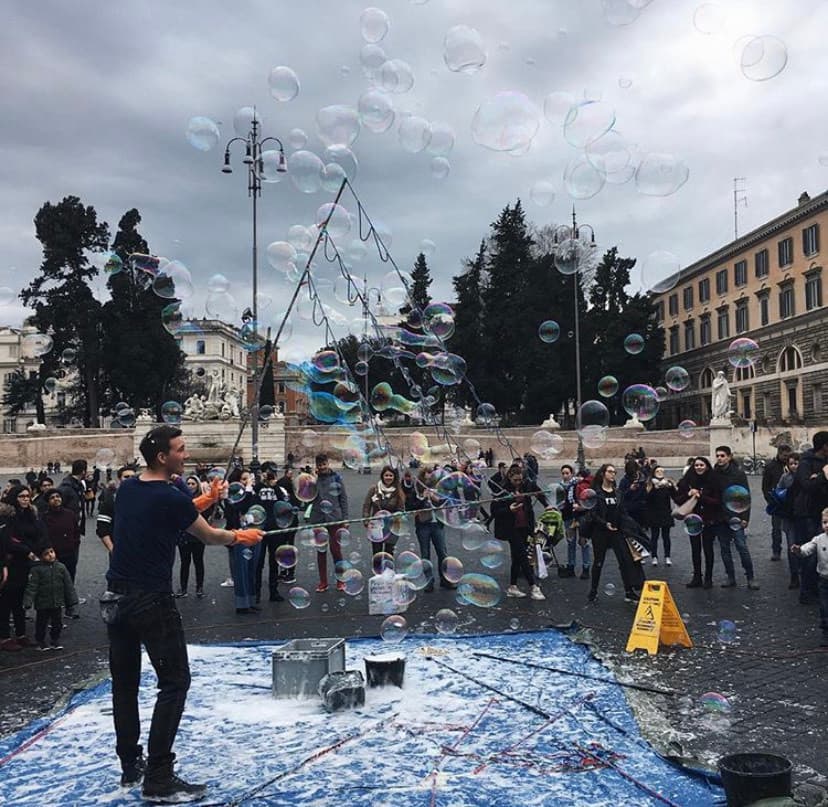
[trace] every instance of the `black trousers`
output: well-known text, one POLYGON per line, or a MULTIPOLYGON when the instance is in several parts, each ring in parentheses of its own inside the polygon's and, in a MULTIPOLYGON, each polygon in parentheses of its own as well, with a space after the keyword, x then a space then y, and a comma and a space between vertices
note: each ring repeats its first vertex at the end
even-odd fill
POLYGON ((714 544, 715 536, 713 526, 705 526, 701 534, 697 535, 690 535, 691 551, 693 574, 694 579, 702 579, 702 565, 701 560, 703 551, 704 557, 704 579, 708 581, 712 581, 715 554, 714 553, 714 544))
POLYGON ((612 549, 617 558, 624 587, 626 591, 637 587, 638 580, 634 579, 632 567, 633 565, 626 546, 624 537, 620 531, 612 532, 596 527, 592 530, 593 560, 591 571, 591 588, 597 591, 607 550, 612 549))
POLYGON ((189 541, 179 545, 180 566, 179 577, 180 587, 182 591, 186 591, 189 580, 190 564, 191 560, 195 568, 196 584, 197 589, 203 588, 205 573, 204 561, 205 545, 199 541, 189 541))
POLYGON ((73 582, 75 581, 76 572, 79 556, 79 546, 73 550, 56 552, 56 559, 64 565, 67 569, 73 582))
POLYGON ((149 772, 171 766, 175 758, 172 748, 183 711, 191 679, 186 644, 180 616, 171 594, 143 593, 133 590, 119 602, 119 617, 115 624, 107 625, 110 644, 109 661, 112 680, 113 715, 116 734, 116 751, 123 764, 130 764, 141 754, 138 697, 141 669, 141 646, 145 646, 156 674, 158 691, 149 733, 147 766, 149 772))
POLYGON ((516 585, 520 574, 523 574, 530 586, 534 586, 535 582, 533 571, 529 558, 529 549, 528 538, 529 532, 528 528, 514 528, 509 541, 511 559, 510 580, 510 585, 516 585))
POLYGON ((9 567, 6 585, 0 591, 0 640, 9 638, 9 617, 13 617, 16 636, 20 637, 25 635, 25 611, 23 607, 24 594, 28 579, 28 570, 23 567, 9 567))
POLYGON ((40 609, 36 610, 35 630, 35 638, 38 644, 44 645, 47 627, 50 626, 50 636, 51 644, 57 644, 61 634, 62 624, 62 608, 52 608, 50 609, 40 609))

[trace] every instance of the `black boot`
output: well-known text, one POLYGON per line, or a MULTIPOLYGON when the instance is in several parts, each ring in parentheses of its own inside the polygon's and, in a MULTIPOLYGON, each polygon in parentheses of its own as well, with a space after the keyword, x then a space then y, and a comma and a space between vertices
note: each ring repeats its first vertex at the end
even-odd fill
POLYGON ((790 583, 789 581, 788 589, 799 589, 800 585, 800 580, 798 574, 792 574, 790 578, 790 583))
POLYGON ((702 587, 702 580, 700 576, 694 575, 690 581, 686 585, 687 588, 697 588, 702 587))
POLYGON ((146 767, 146 761, 141 753, 137 758, 131 762, 122 764, 121 787, 128 788, 140 784, 143 778, 146 767))
POLYGON ((151 803, 170 804, 185 803, 202 799, 206 793, 208 787, 204 784, 189 784, 175 775, 172 768, 172 764, 160 768, 145 771, 142 797, 151 803))
POLYGON ((721 584, 721 588, 733 588, 737 586, 735 578, 729 577, 727 581, 721 584))

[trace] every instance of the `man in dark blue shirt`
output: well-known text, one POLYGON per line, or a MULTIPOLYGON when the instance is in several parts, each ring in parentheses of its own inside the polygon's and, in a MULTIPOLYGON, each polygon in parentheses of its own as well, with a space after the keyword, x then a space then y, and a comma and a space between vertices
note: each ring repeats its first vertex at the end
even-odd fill
POLYGON ((156 803, 179 803, 203 798, 206 786, 189 784, 174 775, 172 748, 191 680, 183 627, 172 594, 172 573, 178 536, 184 530, 206 544, 231 545, 239 543, 253 545, 261 541, 263 533, 256 529, 230 531, 212 528, 198 513, 218 501, 222 486, 217 480, 209 493, 192 500, 170 483, 172 475, 182 475, 188 455, 181 430, 167 424, 152 429, 143 439, 139 449, 149 468, 138 477, 125 480, 119 487, 113 534, 115 539, 107 574, 109 599, 117 599, 117 606, 105 615, 109 636, 114 720, 117 742, 116 750, 122 765, 121 786, 130 787, 144 780, 142 797, 156 803), (146 649, 158 679, 158 694, 150 728, 146 764, 139 744, 140 726, 138 703, 142 644, 146 649))

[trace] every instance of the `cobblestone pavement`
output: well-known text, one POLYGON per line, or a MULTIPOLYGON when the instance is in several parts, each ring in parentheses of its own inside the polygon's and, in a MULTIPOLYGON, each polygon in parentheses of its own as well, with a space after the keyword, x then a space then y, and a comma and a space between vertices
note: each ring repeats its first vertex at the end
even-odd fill
MULTIPOLYGON (((453 607, 460 617, 462 633, 498 632, 512 629, 529 630, 553 625, 569 627, 574 640, 588 642, 595 653, 621 678, 677 690, 681 695, 628 694, 645 735, 665 753, 711 765, 724 753, 758 750, 780 753, 793 761, 798 802, 810 805, 828 804, 828 737, 820 714, 826 707, 825 679, 828 652, 820 649, 817 606, 799 606, 796 592, 787 591, 788 565, 770 560, 770 525, 760 505, 759 479, 751 478, 754 504, 749 539, 760 591, 748 591, 741 576, 737 589, 721 590, 723 568, 717 553, 714 590, 685 589, 690 561, 688 542, 681 525, 673 529, 673 566, 646 567, 648 578, 667 581, 695 645, 691 650, 663 648, 656 656, 623 652, 635 607, 623 601, 623 590, 614 560, 608 558, 603 583, 614 583, 619 594, 609 597, 601 593, 596 604, 586 603, 588 581, 550 577, 544 584, 546 602, 504 599, 496 609, 481 609, 457 605, 451 590, 420 594, 406 615, 412 631, 434 633, 434 615, 440 607, 453 607), (700 694, 712 691, 724 695, 733 707, 729 715, 712 714, 700 708, 700 694), (736 640, 725 645, 717 640, 717 624, 725 618, 737 624, 736 640)), ((106 674, 106 636, 96 612, 97 595, 102 591, 107 554, 95 537, 91 519, 82 548, 78 580, 79 595, 87 598, 79 620, 70 620, 63 637, 64 651, 42 655, 32 650, 0 654, 0 734, 7 734, 47 711, 93 676, 106 674)), ((206 597, 179 600, 189 642, 204 643, 244 639, 282 639, 295 637, 377 635, 381 619, 368 616, 365 593, 355 600, 335 591, 313 596, 311 606, 301 612, 284 603, 264 603, 260 616, 236 616, 230 588, 219 587, 227 572, 226 552, 220 548, 207 548, 206 597)), ((463 561, 467 570, 486 572, 454 533, 449 536, 449 551, 463 561)), ((353 474, 345 475, 353 510, 357 512, 370 479, 353 474)), ((303 556, 297 569, 299 583, 312 591, 316 581, 314 558, 303 556)), ((357 551, 366 562, 369 548, 356 527, 350 552, 357 551)), ((507 565, 492 572, 506 585, 507 565)), ((401 539, 397 549, 414 548, 414 540, 401 539)))

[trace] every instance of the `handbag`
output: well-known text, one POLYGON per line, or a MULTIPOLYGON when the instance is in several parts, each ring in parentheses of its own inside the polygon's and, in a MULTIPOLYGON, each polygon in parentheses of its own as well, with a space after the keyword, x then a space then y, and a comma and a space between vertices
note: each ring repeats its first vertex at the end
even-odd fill
POLYGON ((637 563, 650 556, 651 554, 643 545, 633 538, 626 536, 625 539, 633 561, 637 563))
POLYGON ((548 576, 548 571, 540 544, 535 544, 536 577, 540 579, 546 579, 548 576))

